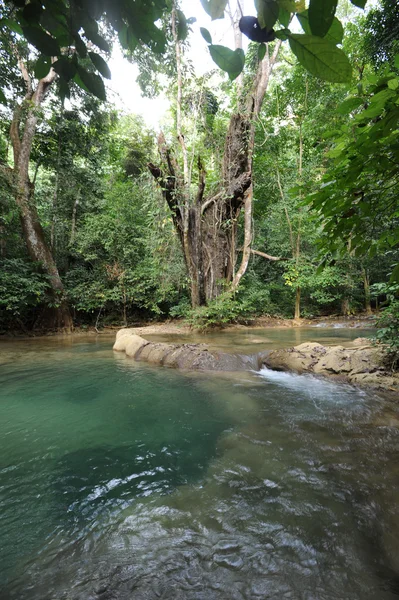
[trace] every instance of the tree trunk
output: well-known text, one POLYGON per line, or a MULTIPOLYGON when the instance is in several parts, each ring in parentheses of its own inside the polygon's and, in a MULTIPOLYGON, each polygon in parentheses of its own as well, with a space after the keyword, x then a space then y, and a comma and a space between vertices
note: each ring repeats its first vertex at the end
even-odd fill
POLYGON ((368 271, 364 268, 362 268, 363 280, 364 289, 365 297, 365 306, 366 314, 368 315, 372 315, 371 299, 370 286, 370 281, 368 271))
POLYGON ((255 119, 259 114, 270 76, 276 61, 281 42, 277 41, 272 57, 267 53, 265 59, 260 63, 253 87, 242 101, 239 112, 232 115, 226 137, 220 191, 205 200, 205 169, 198 160, 199 180, 196 198, 191 198, 187 183, 191 178, 187 171, 185 156, 186 150, 181 128, 181 97, 182 80, 180 74, 180 50, 176 51, 178 76, 177 115, 177 136, 183 156, 183 174, 181 174, 177 161, 171 149, 167 147, 163 134, 159 135, 158 144, 162 166, 148 164, 150 171, 160 186, 164 197, 170 209, 175 227, 179 237, 189 278, 191 283, 191 299, 193 307, 204 305, 216 298, 226 289, 236 289, 247 267, 251 252, 250 247, 252 239, 252 160, 255 138, 255 119), (240 268, 235 274, 237 223, 241 210, 245 205, 245 236, 243 257, 240 268))
POLYGON ((299 320, 300 318, 300 309, 301 293, 301 289, 302 288, 298 287, 296 289, 295 307, 294 318, 295 320, 299 320))
POLYGON ((16 203, 19 209, 23 233, 28 251, 33 261, 40 263, 43 270, 49 277, 49 283, 51 290, 50 306, 41 322, 47 327, 70 330, 74 327, 65 296, 64 289, 52 254, 46 242, 43 230, 39 221, 36 208, 33 202, 33 186, 30 181, 29 174, 29 166, 31 150, 38 120, 38 112, 48 90, 55 78, 55 73, 52 68, 47 77, 40 80, 34 93, 29 76, 24 65, 20 61, 20 66, 27 88, 25 99, 26 117, 22 136, 20 132, 20 120, 22 112, 21 107, 16 107, 10 133, 13 146, 14 162, 14 182, 16 203))

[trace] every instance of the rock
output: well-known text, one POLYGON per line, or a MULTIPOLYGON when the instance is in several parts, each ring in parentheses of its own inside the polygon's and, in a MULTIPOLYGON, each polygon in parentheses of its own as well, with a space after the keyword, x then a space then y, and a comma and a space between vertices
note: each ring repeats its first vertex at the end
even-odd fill
POLYGON ((382 350, 374 346, 356 344, 352 347, 334 346, 326 347, 318 343, 307 342, 292 348, 262 352, 248 356, 210 351, 204 344, 172 344, 151 342, 136 334, 134 329, 123 329, 117 333, 117 338, 113 348, 117 351, 124 351, 128 357, 151 364, 188 370, 235 372, 257 370, 263 366, 282 371, 292 371, 300 374, 311 373, 343 379, 355 385, 363 385, 395 391, 399 390, 399 373, 390 373, 384 367, 382 361, 382 350))
POLYGON ((307 343, 288 349, 272 351, 264 359, 263 364, 272 370, 293 371, 300 374, 305 372, 338 377, 351 383, 379 388, 389 389, 393 391, 399 390, 399 374, 387 371, 383 365, 383 354, 381 349, 370 345, 367 339, 368 345, 356 345, 350 349, 339 346, 326 347, 315 343, 307 343))

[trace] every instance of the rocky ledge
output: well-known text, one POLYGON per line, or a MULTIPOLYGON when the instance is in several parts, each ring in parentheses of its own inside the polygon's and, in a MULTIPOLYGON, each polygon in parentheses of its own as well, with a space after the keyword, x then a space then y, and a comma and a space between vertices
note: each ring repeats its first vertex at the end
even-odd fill
POLYGON ((367 338, 359 338, 353 342, 351 347, 335 346, 327 347, 317 343, 310 342, 286 349, 272 351, 264 359, 264 365, 272 370, 289 371, 300 374, 305 373, 312 373, 318 375, 327 376, 356 385, 364 385, 377 388, 388 389, 392 391, 399 391, 399 373, 392 373, 383 366, 383 356, 382 349, 372 345, 367 338))
POLYGON ((240 371, 253 369, 257 370, 261 367, 262 359, 260 355, 244 356, 210 351, 205 344, 172 344, 151 342, 136 334, 134 329, 122 329, 117 334, 116 341, 113 347, 114 351, 124 351, 128 357, 153 364, 186 370, 221 371, 240 371))
POLYGON ((172 344, 151 342, 138 335, 135 329, 123 329, 118 332, 113 349, 120 352, 125 352, 128 357, 153 364, 186 370, 217 371, 235 371, 258 370, 264 366, 273 370, 294 372, 299 374, 308 373, 333 378, 353 384, 395 391, 399 391, 399 373, 392 373, 383 366, 383 357, 381 349, 370 344, 368 338, 359 338, 353 342, 350 347, 336 346, 326 346, 311 342, 285 349, 262 352, 248 356, 210 351, 205 344, 172 344))

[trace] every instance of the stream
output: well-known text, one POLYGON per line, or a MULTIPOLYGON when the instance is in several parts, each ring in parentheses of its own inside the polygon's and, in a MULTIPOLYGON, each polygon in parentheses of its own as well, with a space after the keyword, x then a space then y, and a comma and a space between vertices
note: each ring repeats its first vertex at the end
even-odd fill
MULTIPOLYGON (((392 395, 366 391, 326 380, 271 371, 231 373, 186 373, 136 362, 112 351, 114 336, 102 336, 0 341, 0 600, 284 600, 394 600, 399 598, 399 404, 392 395)), ((224 351, 247 353, 311 341, 343 344, 370 331, 339 329, 234 331, 199 340, 224 351)), ((155 341, 187 341, 173 336, 147 336, 155 341)))

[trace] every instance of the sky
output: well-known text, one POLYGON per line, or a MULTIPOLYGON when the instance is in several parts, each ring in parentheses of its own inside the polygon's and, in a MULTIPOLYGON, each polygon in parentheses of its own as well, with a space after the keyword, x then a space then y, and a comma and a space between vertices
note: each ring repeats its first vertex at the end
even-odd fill
MULTIPOLYGON (((112 78, 108 86, 108 99, 123 111, 142 115, 148 126, 157 129, 168 108, 169 104, 166 98, 161 96, 154 99, 143 98, 139 87, 136 82, 138 71, 137 67, 125 60, 119 47, 116 44, 111 59, 108 63, 112 74, 112 78)), ((190 47, 189 56, 196 68, 196 73, 199 77, 206 72, 216 68, 209 54, 207 45, 200 32, 200 26, 209 29, 215 44, 222 44, 234 48, 234 36, 228 17, 222 20, 212 21, 202 8, 200 0, 183 0, 181 3, 183 12, 187 18, 194 17, 198 20, 191 26, 193 31, 190 35, 190 47)), ((256 15, 253 0, 245 0, 245 10, 256 15)))
MULTIPOLYGON (((169 105, 168 100, 162 95, 154 99, 143 98, 139 87, 136 82, 138 71, 137 67, 123 58, 120 48, 116 43, 109 65, 112 74, 112 78, 108 86, 108 98, 120 109, 127 113, 141 114, 148 126, 158 130, 169 105)), ((212 21, 201 6, 200 0, 181 0, 181 6, 186 18, 194 17, 198 20, 192 26, 192 32, 189 37, 190 43, 189 57, 196 68, 196 75, 199 76, 213 69, 217 68, 211 58, 207 45, 200 32, 200 27, 204 27, 211 32, 213 44, 222 44, 234 49, 234 35, 228 16, 221 20, 212 21)), ((256 15, 254 0, 239 0, 245 14, 256 15)), ((367 4, 368 8, 376 4, 377 0, 369 0, 367 4)), ((231 0, 230 4, 234 8, 236 4, 235 0, 231 0)))

